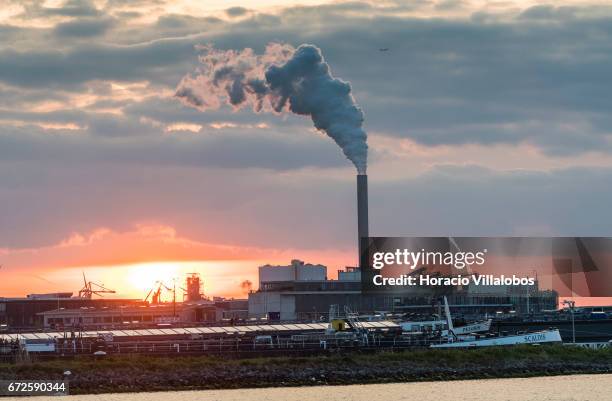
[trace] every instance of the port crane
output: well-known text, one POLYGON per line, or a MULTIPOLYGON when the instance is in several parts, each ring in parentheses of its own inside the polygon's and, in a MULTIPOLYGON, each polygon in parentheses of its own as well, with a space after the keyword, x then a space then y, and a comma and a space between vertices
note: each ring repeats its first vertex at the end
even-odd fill
MULTIPOLYGON (((152 287, 144 298, 144 302, 147 302, 151 296, 151 304, 157 304, 161 303, 161 293, 163 289, 174 293, 176 291, 175 288, 171 288, 166 285, 161 281, 156 281, 154 287, 152 287)), ((180 286, 177 288, 183 291, 183 297, 187 294, 187 290, 180 286)))
POLYGON ((84 271, 83 273, 83 280, 84 284, 83 288, 79 292, 79 298, 88 299, 92 299, 92 295, 97 295, 103 297, 102 293, 103 294, 112 294, 116 293, 116 291, 106 288, 103 284, 99 284, 91 281, 87 281, 84 271))
POLYGON ((173 289, 167 286, 161 281, 156 281, 154 287, 150 289, 145 298, 144 300, 146 303, 151 295, 152 295, 151 300, 151 304, 157 304, 161 303, 161 293, 163 289, 165 289, 169 291, 174 291, 173 289))
MULTIPOLYGON (((173 284, 173 288, 167 286, 161 281, 156 281, 155 283, 157 286, 150 289, 144 300, 146 303, 152 294, 151 303, 152 304, 156 305, 161 303, 161 293, 163 289, 172 292, 173 296, 172 302, 173 306, 173 315, 176 316, 176 283, 173 284)), ((185 291, 182 287, 178 288, 185 291)))
POLYGON ((161 283, 157 288, 153 287, 151 288, 144 299, 144 302, 147 302, 150 296, 153 294, 152 301, 150 303, 155 304, 159 303, 159 299, 161 294, 162 285, 161 287, 161 283))

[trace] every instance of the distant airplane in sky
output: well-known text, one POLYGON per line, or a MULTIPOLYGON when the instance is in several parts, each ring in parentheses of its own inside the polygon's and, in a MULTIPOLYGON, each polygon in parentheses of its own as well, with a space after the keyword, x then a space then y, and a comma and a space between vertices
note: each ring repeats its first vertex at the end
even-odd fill
POLYGON ((379 48, 379 51, 384 52, 389 51, 389 48, 379 48))

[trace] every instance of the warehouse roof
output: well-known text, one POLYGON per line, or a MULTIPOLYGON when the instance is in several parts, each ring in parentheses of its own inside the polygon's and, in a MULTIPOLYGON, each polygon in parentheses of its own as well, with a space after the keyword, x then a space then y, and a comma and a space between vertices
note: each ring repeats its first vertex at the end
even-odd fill
MULTIPOLYGON (((301 323, 299 324, 269 324, 236 326, 197 327, 175 328, 165 328, 143 329, 133 330, 129 329, 123 330, 113 330, 85 331, 81 333, 83 337, 96 337, 110 332, 115 337, 159 336, 201 334, 207 335, 222 334, 232 334, 254 332, 292 332, 319 331, 324 330, 328 327, 328 323, 301 323)), ((64 338, 65 332, 39 332, 32 333, 6 334, 0 335, 0 339, 10 340, 19 339, 39 339, 64 338)), ((364 328, 371 329, 391 329, 401 327, 397 324, 390 321, 379 321, 375 322, 361 322, 364 328)))

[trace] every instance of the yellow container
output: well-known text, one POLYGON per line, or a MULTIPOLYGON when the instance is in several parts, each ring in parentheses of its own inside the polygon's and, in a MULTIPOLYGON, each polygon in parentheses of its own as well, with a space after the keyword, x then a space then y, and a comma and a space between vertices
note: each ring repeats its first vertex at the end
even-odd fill
POLYGON ((344 331, 346 328, 346 323, 344 320, 340 319, 333 319, 331 323, 332 328, 336 331, 344 331))

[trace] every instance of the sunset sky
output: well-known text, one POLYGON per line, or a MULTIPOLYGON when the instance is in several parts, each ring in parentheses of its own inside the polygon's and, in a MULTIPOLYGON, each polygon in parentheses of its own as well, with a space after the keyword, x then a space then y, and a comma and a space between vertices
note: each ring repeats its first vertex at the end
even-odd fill
POLYGON ((327 265, 331 278, 340 267, 356 264, 355 170, 332 140, 313 129, 310 118, 223 108, 203 112, 184 105, 173 96, 182 77, 197 68, 197 45, 214 44, 217 48, 263 50, 268 43, 315 44, 322 51, 335 76, 350 82, 356 100, 364 112, 369 148, 370 234, 380 236, 428 235, 483 236, 532 235, 610 236, 612 193, 612 9, 603 2, 555 1, 550 5, 529 1, 394 0, 337 2, 264 0, 260 1, 0 1, 0 266, 0 296, 21 296, 32 292, 79 291, 84 270, 88 278, 119 291, 117 296, 143 297, 155 280, 183 279, 185 272, 202 272, 207 295, 242 296, 241 281, 256 281, 258 264, 289 262, 292 257, 327 265))

